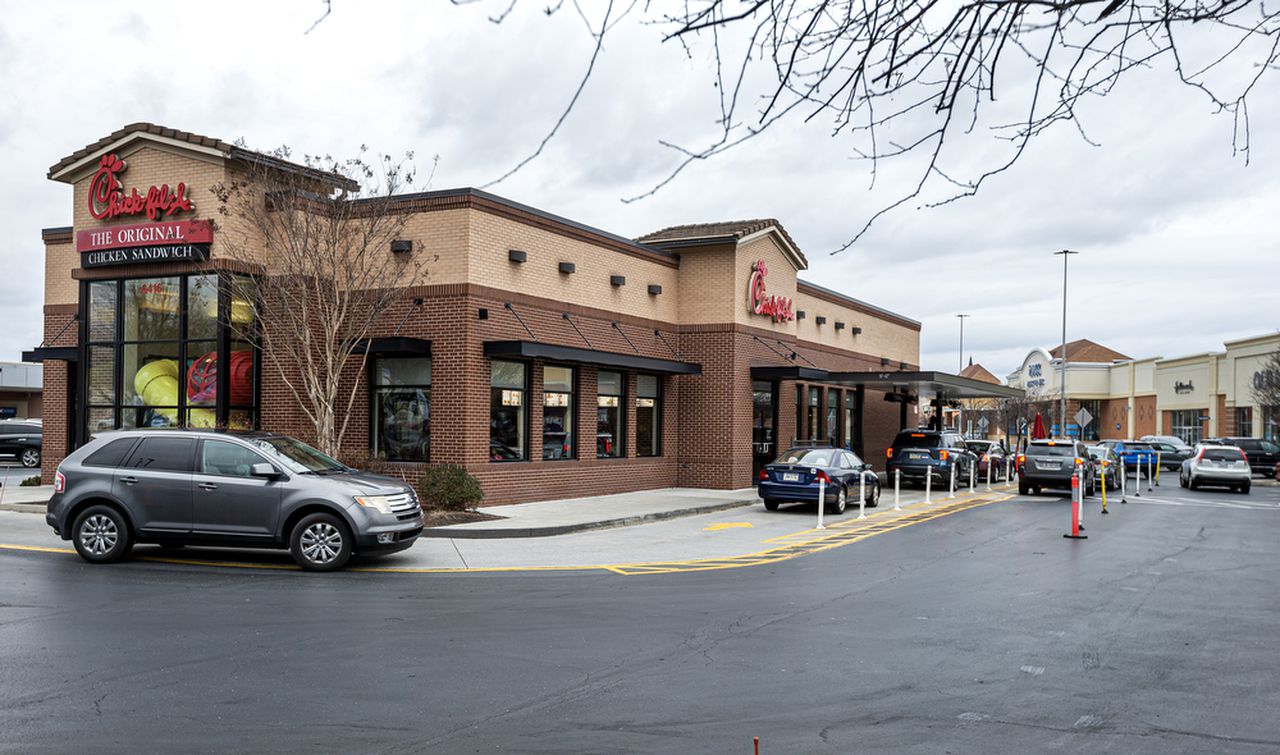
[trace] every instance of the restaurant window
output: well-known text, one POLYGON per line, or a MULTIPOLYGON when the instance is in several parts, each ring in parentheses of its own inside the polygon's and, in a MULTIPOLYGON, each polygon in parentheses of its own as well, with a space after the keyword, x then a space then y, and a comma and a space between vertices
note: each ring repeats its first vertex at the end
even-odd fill
POLYGON ((86 435, 117 428, 180 427, 252 429, 257 423, 257 337, 252 304, 234 301, 229 290, 229 279, 210 274, 95 281, 85 285, 84 383, 86 435))
POLYGON ((844 395, 843 410, 843 431, 844 447, 848 449, 852 449, 854 440, 857 438, 856 423, 858 418, 857 407, 857 394, 853 391, 846 391, 844 395))
POLYGON ((806 405, 806 438, 811 441, 816 441, 819 437, 820 433, 819 422, 820 418, 819 409, 819 399, 820 389, 815 386, 808 387, 808 395, 806 405))
POLYGON ((621 372, 599 371, 597 379, 597 458, 617 458, 623 456, 623 417, 624 377, 621 372))
POLYGON ((828 390, 826 397, 826 418, 824 426, 825 436, 829 445, 834 446, 839 446, 839 424, 838 417, 840 401, 840 392, 835 390, 828 390))
POLYGON ((661 456, 661 384, 658 376, 648 375, 637 375, 636 380, 637 387, 636 406, 636 452, 638 456, 661 456))
POLYGON ((491 376, 490 461, 517 461, 526 459, 525 444, 527 433, 527 371, 525 363, 493 360, 491 364, 491 376))
POLYGON ((574 411, 574 372, 572 368, 547 365, 543 372, 543 417, 542 458, 546 461, 575 458, 574 411))
POLYGON ((429 461, 430 420, 430 407, 432 376, 432 363, 429 357, 413 358, 375 357, 372 362, 372 400, 371 415, 374 425, 371 437, 371 449, 375 458, 397 461, 429 461))

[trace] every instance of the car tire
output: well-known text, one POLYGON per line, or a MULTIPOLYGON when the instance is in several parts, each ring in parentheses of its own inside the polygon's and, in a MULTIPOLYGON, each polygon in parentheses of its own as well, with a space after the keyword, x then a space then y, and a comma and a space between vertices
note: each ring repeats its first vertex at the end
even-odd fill
POLYGON ((41 460, 41 453, 40 449, 32 448, 27 448, 22 451, 19 457, 20 462, 24 468, 35 468, 40 466, 41 460))
POLYGON ((1179 479, 1179 484, 1181 488, 1187 488, 1188 486, 1185 476, 1180 474, 1179 479))
POLYGON ((1026 496, 1030 494, 1030 486, 1024 482, 1020 481, 1018 485, 1019 495, 1026 496))
POLYGON ((841 485, 838 489, 836 502, 827 508, 827 513, 834 514, 843 514, 847 508, 847 492, 845 486, 841 485))
POLYGON ((1197 490, 1199 486, 1195 478, 1191 477, 1188 482, 1188 488, 1191 490, 1197 490))
POLYGON ((302 518, 294 527, 290 537, 290 550, 294 559, 305 571, 333 571, 343 567, 352 555, 352 536, 348 527, 339 517, 328 513, 315 513, 302 518))
POLYGON ((1251 488, 1251 482, 1245 482, 1240 487, 1240 491, 1242 494, 1249 495, 1251 488))
POLYGON ((873 485, 870 497, 866 504, 869 507, 873 508, 878 507, 881 494, 881 489, 878 481, 873 484, 873 485))
POLYGON ((77 516, 72 529, 74 546, 78 554, 86 561, 96 564, 104 564, 116 562, 125 557, 132 548, 133 541, 127 519, 119 510, 107 505, 95 505, 87 508, 77 516))
POLYGON ((764 505, 767 511, 777 511, 779 507, 779 501, 771 499, 763 499, 764 505))

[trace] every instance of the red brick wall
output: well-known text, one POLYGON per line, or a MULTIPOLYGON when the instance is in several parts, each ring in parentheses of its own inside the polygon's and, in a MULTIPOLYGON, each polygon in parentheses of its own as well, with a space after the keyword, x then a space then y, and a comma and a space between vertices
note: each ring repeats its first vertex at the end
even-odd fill
MULTIPOLYGON (((68 363, 61 361, 45 361, 43 365, 43 427, 41 472, 42 484, 52 484, 57 465, 68 455, 68 363)), ((77 305, 47 305, 44 312, 44 334, 46 346, 75 346, 78 341, 78 327, 74 320, 77 310, 77 305)))

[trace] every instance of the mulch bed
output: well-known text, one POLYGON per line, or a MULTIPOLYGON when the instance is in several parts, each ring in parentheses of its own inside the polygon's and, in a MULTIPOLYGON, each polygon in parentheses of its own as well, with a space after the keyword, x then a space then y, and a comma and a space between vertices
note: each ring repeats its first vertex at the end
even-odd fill
POLYGON ((500 520, 506 518, 477 511, 454 511, 426 510, 424 514, 426 527, 433 527, 484 521, 500 520))

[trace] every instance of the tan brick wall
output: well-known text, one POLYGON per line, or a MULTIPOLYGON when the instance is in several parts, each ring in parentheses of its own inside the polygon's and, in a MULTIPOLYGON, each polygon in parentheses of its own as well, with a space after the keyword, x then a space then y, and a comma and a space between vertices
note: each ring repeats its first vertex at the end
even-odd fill
POLYGON ((746 281, 738 279, 736 271, 736 253, 733 247, 722 246, 718 247, 693 249, 681 252, 678 282, 679 290, 671 292, 679 299, 678 322, 685 324, 729 323, 735 320, 737 298, 746 296, 746 281))
POLYGON ((79 267, 79 256, 72 241, 64 243, 49 243, 45 245, 44 286, 44 305, 74 305, 78 303, 79 291, 78 284, 69 271, 79 267))

